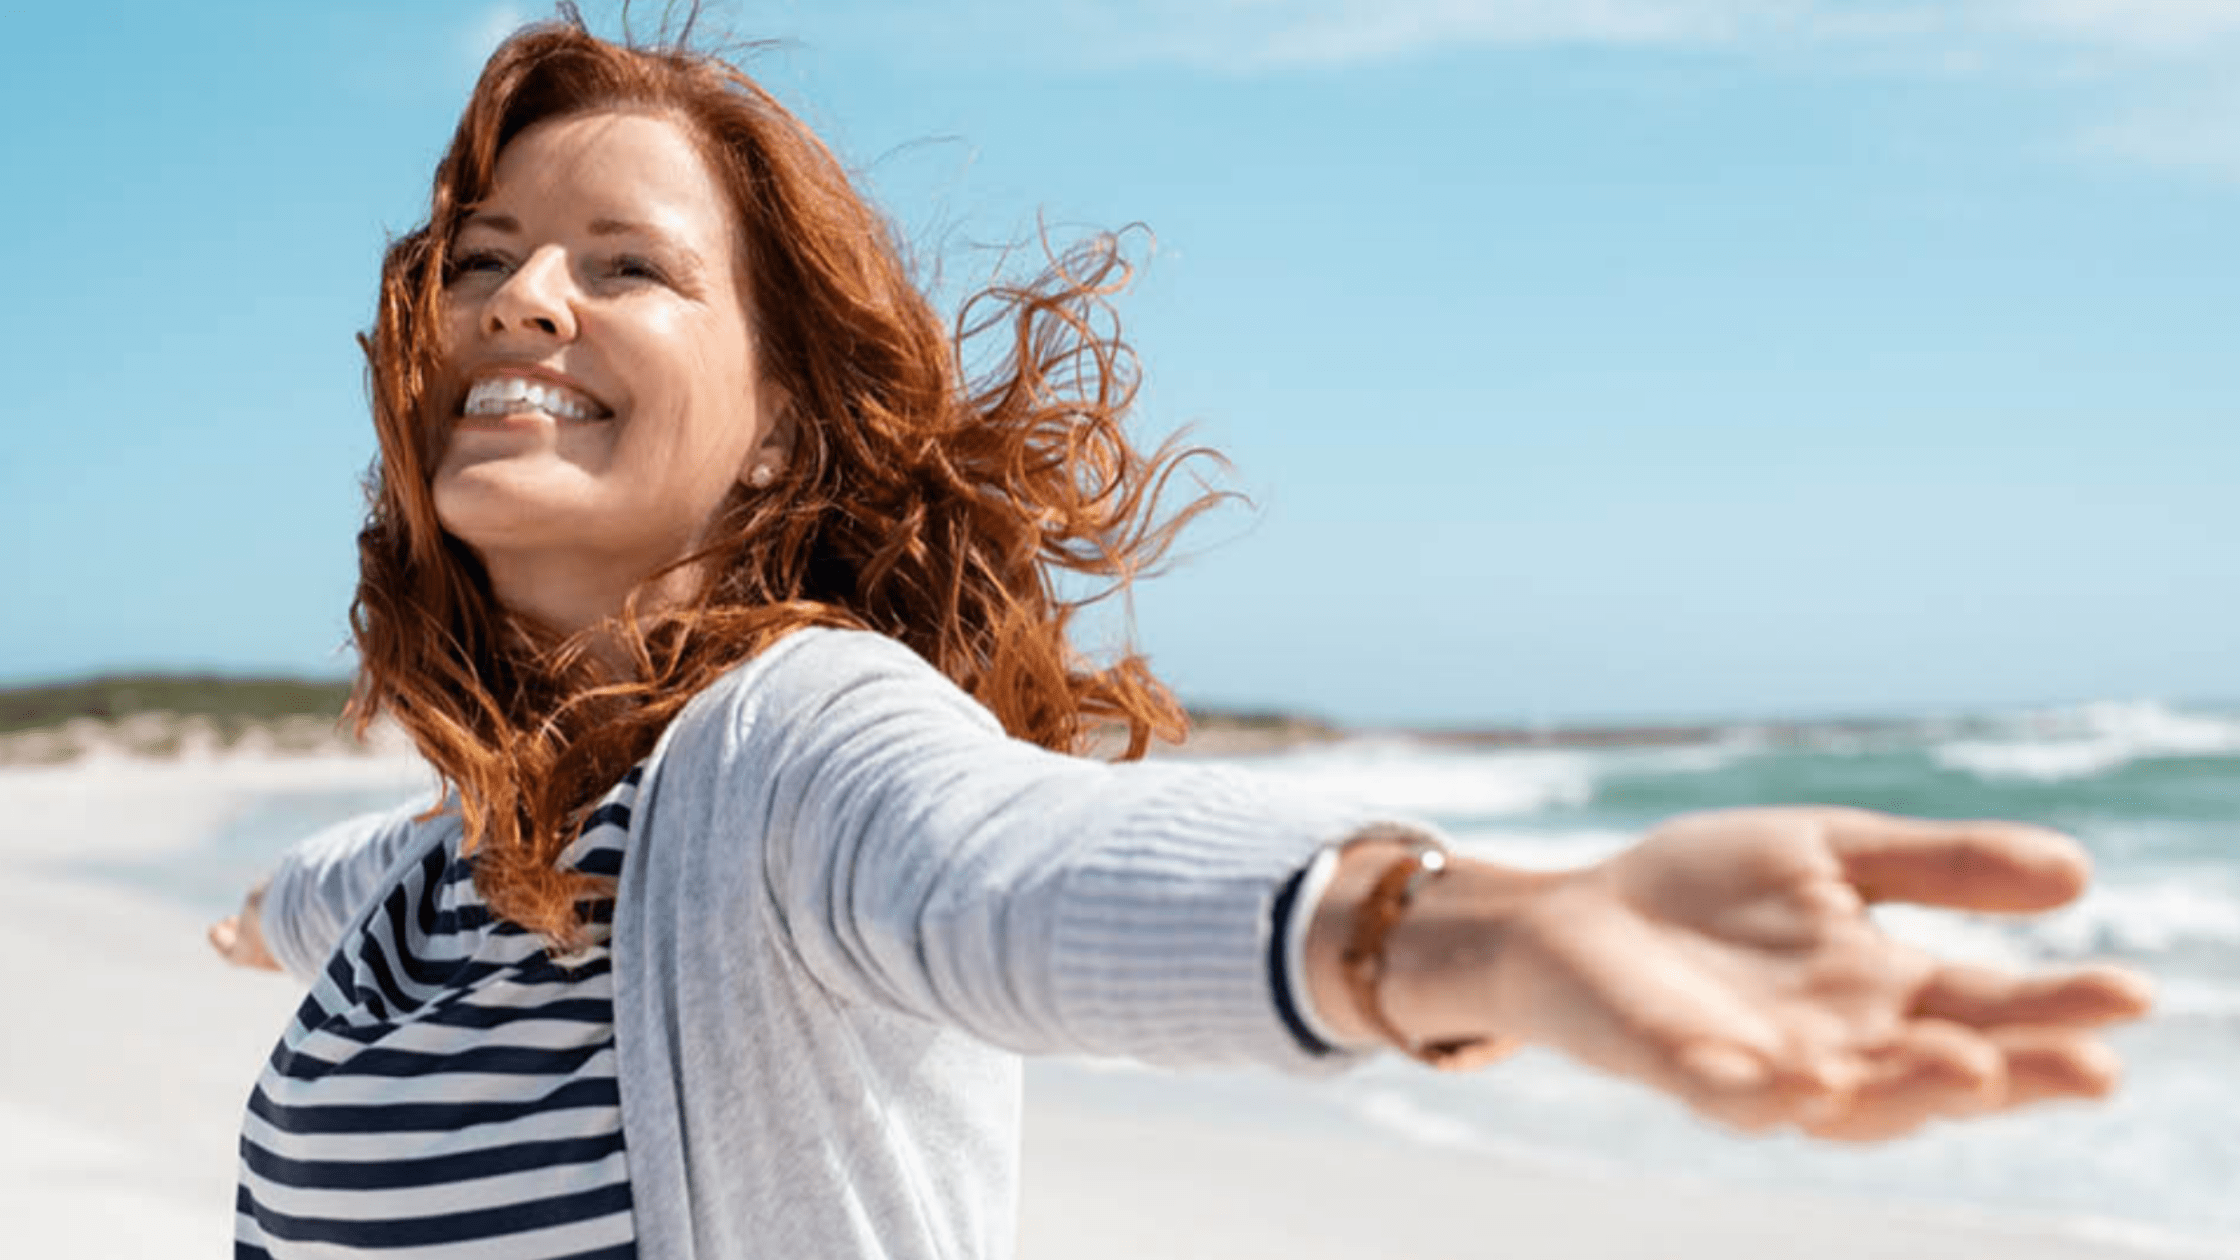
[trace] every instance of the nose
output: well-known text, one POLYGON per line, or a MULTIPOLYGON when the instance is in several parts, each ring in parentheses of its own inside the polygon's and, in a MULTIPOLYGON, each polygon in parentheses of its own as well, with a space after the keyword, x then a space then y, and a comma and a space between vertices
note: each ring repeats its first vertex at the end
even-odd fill
POLYGON ((533 253, 488 296, 483 314, 484 334, 495 337, 511 333, 523 333, 561 340, 573 340, 576 328, 567 263, 556 248, 548 247, 533 253))

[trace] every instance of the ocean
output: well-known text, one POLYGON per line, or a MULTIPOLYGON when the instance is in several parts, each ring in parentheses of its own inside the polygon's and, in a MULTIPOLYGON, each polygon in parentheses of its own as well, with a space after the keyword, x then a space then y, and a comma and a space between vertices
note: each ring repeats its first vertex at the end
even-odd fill
POLYGON ((1681 811, 1750 804, 1837 803, 1933 817, 2003 817, 2050 825, 2080 838, 2096 861, 2093 888, 2075 905, 2042 917, 2012 918, 1884 906, 1873 913, 1891 932, 1949 956, 2025 968, 2111 960, 2150 974, 2159 988, 2154 1016, 2111 1037, 2126 1062, 2126 1081, 2114 1099, 2092 1106, 2052 1106, 1930 1130, 1888 1145, 1839 1148, 1788 1136, 1735 1141, 1645 1091, 1533 1052, 1484 1073, 1457 1079, 1381 1063, 1338 1084, 1360 1118, 1414 1139, 1546 1163, 1968 1208, 2141 1243, 2240 1255, 2240 712, 2110 702, 2003 715, 1929 718, 1852 728, 1732 726, 1684 748, 1471 750, 1398 739, 1361 740, 1238 763, 1296 779, 1304 790, 1341 792, 1440 823, 1469 852, 1518 865, 1560 868, 1611 854, 1656 821, 1681 811))
MULTIPOLYGON (((2128 1071, 2118 1096, 2097 1106, 2053 1106, 1931 1130, 1893 1144, 1838 1148, 1787 1136, 1739 1140, 1695 1121, 1661 1097, 1533 1051, 1472 1077, 1447 1077, 1384 1061, 1329 1083, 1314 1095, 1358 1122, 1411 1141, 1538 1165, 1935 1205, 2196 1254, 2240 1255, 2240 711, 2112 702, 2018 713, 1831 726, 1733 725, 1678 747, 1477 747, 1398 736, 1354 739, 1235 762, 1318 794, 1339 793, 1442 825, 1467 850, 1513 864, 1552 867, 1595 861, 1670 814, 1737 804, 1836 803, 1938 817, 2004 817, 2047 824, 2079 837, 2096 859, 2095 885, 2076 906, 2023 920, 1884 907, 1874 912, 1893 932, 1950 956, 2024 967, 2114 960, 2151 974, 2160 994, 2153 1018, 2113 1034, 2128 1071)), ((252 803, 195 854, 105 871, 221 914, 281 847, 332 819, 392 803, 395 793, 354 790, 277 794, 252 803)))

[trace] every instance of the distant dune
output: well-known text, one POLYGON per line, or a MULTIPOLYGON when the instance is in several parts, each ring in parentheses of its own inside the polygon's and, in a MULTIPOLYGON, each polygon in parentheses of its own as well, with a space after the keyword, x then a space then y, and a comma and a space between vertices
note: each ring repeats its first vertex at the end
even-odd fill
MULTIPOLYGON (((409 740, 393 726, 378 724, 364 742, 351 737, 340 718, 351 687, 347 679, 150 674, 109 676, 0 690, 0 765, 58 764, 95 756, 158 759, 345 754, 389 755, 410 750, 409 740)), ((1729 723, 1530 725, 1475 728, 1350 728, 1312 715, 1273 709, 1193 708, 1190 737, 1183 745, 1153 744, 1153 755, 1254 756, 1360 736, 1394 737, 1460 749, 1673 747, 1706 744, 1746 731, 1753 739, 1780 744, 1808 743, 1834 738, 1866 738, 1915 726, 1915 720, 1847 719, 1729 723)), ((1127 747, 1124 731, 1111 725, 1092 732, 1087 754, 1114 757, 1127 747)))
POLYGON ((225 756, 300 755, 350 753, 387 754, 410 747, 399 730, 379 726, 362 742, 348 735, 340 720, 351 687, 347 680, 135 673, 0 690, 0 765, 54 764, 94 757, 197 759, 225 756))

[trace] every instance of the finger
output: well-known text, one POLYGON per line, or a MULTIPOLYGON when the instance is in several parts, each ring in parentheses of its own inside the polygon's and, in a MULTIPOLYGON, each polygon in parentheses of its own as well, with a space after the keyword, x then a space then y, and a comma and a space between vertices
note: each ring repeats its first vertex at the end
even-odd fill
POLYGON ((1762 1056, 1737 1045, 1721 1042, 1708 1042, 1689 1047, 1677 1057, 1677 1066, 1690 1093, 1707 1098, 1743 1097, 1757 1094, 1772 1082, 1772 1071, 1762 1056))
POLYGON ((2052 1101, 2105 1098, 2117 1088, 2123 1072, 2120 1059, 2106 1043, 2065 1029, 2004 1029, 1989 1035, 2006 1059, 2008 1085, 2002 1108, 2052 1101))
POLYGON ((1814 1136, 1841 1141, 1879 1141, 1906 1135, 1933 1118, 1978 1113, 1998 1106, 2008 1097, 2007 1056, 1987 1038, 1957 1025, 1927 1020, 1910 1024, 1897 1041, 1869 1056, 1864 1081, 1841 1108, 1824 1115, 1804 1117, 1803 1129, 1814 1136))
POLYGON ((2090 859, 2079 844, 2056 831, 2024 824, 1992 821, 1948 822, 1907 818, 1858 810, 1819 811, 1828 843, 1843 864, 1846 876, 1868 901, 1898 900, 1954 908, 1993 911, 2031 911, 2053 908, 2076 898, 2089 879, 2090 859))
POLYGON ((238 931, 235 918, 230 917, 212 923, 207 930, 207 938, 212 947, 222 956, 230 960, 238 944, 238 931))
POLYGON ((1766 1063, 1767 1071, 1750 1080, 1736 1082, 1740 1087, 1695 1093, 1688 1099, 1696 1113, 1738 1132, 1757 1135, 1788 1124, 1840 1114, 1864 1076, 1864 1069, 1853 1057, 1839 1056, 1798 1057, 1793 1055, 1766 1063))
POLYGON ((2144 977, 2119 967, 2098 966, 2036 976, 2018 976, 1992 968, 1957 964, 1940 968, 1916 998, 1913 1014, 1983 1028, 1999 1025, 2049 1025, 2094 1026, 2139 1018, 2151 1007, 2151 987, 2144 977))

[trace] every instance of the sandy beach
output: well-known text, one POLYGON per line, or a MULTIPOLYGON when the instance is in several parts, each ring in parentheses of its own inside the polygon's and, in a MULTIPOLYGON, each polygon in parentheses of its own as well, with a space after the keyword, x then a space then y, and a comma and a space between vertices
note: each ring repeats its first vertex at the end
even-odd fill
MULTIPOLYGON (((0 967, 10 1015, 0 1067, 0 1210, 11 1223, 6 1252, 24 1256, 181 1257, 224 1254, 229 1243, 237 1113, 255 1071, 298 996, 288 980, 222 968, 202 944, 203 914, 179 898, 114 877, 115 868, 186 855, 245 808, 276 793, 322 790, 410 791, 425 775, 408 757, 248 756, 158 763, 102 756, 62 767, 0 770, 0 795, 11 817, 12 879, 0 884, 0 967)), ((2085 1259, 2190 1254, 2114 1236, 2095 1237, 1962 1214, 1882 1210, 1872 1202, 1548 1170, 1470 1150, 1446 1150, 1336 1121, 1302 1082, 1222 1074, 1174 1076, 1054 1062, 1032 1070, 1020 1255, 1051 1260, 1132 1257, 1527 1257, 1756 1256, 2085 1259)))

